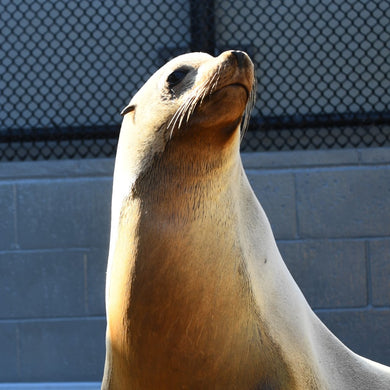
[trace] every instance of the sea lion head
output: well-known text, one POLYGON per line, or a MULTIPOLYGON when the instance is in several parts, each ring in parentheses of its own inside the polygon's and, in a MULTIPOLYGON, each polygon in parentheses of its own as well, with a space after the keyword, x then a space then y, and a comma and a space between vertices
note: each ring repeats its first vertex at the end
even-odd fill
POLYGON ((216 57, 203 53, 189 53, 174 58, 154 73, 123 110, 122 115, 124 116, 118 150, 120 146, 125 147, 127 156, 132 156, 133 162, 137 161, 138 169, 142 170, 155 155, 163 152, 168 144, 179 138, 183 142, 187 141, 202 148, 205 145, 223 146, 236 134, 239 140, 247 125, 250 111, 254 104, 255 88, 254 66, 247 54, 240 51, 227 51, 216 57))

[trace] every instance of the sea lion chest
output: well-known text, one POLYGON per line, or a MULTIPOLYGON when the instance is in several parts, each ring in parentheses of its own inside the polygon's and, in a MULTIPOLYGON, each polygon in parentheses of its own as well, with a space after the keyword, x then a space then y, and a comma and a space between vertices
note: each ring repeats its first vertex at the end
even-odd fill
MULTIPOLYGON (((175 180, 165 171, 163 180, 156 182, 153 178, 158 170, 154 166, 151 173, 139 182, 133 192, 134 198, 123 212, 122 224, 137 225, 132 227, 123 226, 122 232, 135 231, 135 240, 129 244, 126 234, 118 239, 128 246, 124 252, 131 253, 131 258, 118 254, 117 258, 132 264, 131 271, 124 272, 118 263, 116 287, 119 296, 130 296, 118 315, 126 320, 114 322, 123 324, 123 328, 117 331, 125 337, 123 352, 132 367, 129 379, 134 388, 202 388, 206 382, 210 388, 249 389, 264 385, 258 388, 278 388, 288 380, 288 373, 282 359, 276 359, 278 352, 261 325, 249 285, 242 244, 238 208, 240 185, 231 185, 233 178, 220 172, 220 180, 213 180, 208 182, 204 179, 182 182, 175 180), (265 356, 275 356, 279 373, 266 361, 265 356)), ((242 177, 238 165, 236 171, 238 180, 242 177)), ((119 251, 124 247, 119 243, 119 251)))

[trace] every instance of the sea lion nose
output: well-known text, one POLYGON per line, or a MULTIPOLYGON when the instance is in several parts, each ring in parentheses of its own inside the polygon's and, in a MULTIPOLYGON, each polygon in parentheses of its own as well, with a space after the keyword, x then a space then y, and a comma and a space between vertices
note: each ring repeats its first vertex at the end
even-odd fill
POLYGON ((234 56, 237 62, 239 68, 240 68, 244 67, 246 60, 247 54, 243 52, 238 50, 232 50, 231 52, 234 56))

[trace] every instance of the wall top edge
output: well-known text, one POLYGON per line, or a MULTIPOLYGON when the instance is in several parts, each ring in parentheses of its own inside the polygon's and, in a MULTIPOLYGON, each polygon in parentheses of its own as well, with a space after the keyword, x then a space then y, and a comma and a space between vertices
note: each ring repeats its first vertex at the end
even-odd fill
MULTIPOLYGON (((244 168, 248 169, 258 169, 262 170, 275 169, 286 169, 320 167, 382 165, 390 164, 390 147, 385 147, 381 148, 353 149, 325 150, 295 151, 263 152, 241 153, 244 168)), ((114 158, 103 158, 99 159, 59 160, 12 162, 4 162, 0 163, 0 180, 30 179, 39 178, 43 178, 112 177, 114 168, 114 158)))

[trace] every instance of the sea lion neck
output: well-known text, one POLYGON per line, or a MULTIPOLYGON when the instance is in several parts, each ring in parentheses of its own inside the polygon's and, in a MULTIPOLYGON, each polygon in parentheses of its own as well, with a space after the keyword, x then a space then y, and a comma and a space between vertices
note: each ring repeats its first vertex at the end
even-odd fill
POLYGON ((240 163, 239 149, 231 146, 217 148, 212 144, 193 145, 197 140, 190 144, 186 141, 175 139, 168 143, 163 153, 156 155, 146 169, 139 176, 134 184, 132 194, 143 201, 149 200, 155 202, 156 208, 160 202, 172 203, 172 207, 176 209, 178 200, 186 201, 190 198, 203 199, 216 194, 216 187, 218 193, 227 187, 234 179, 238 179, 240 163))

